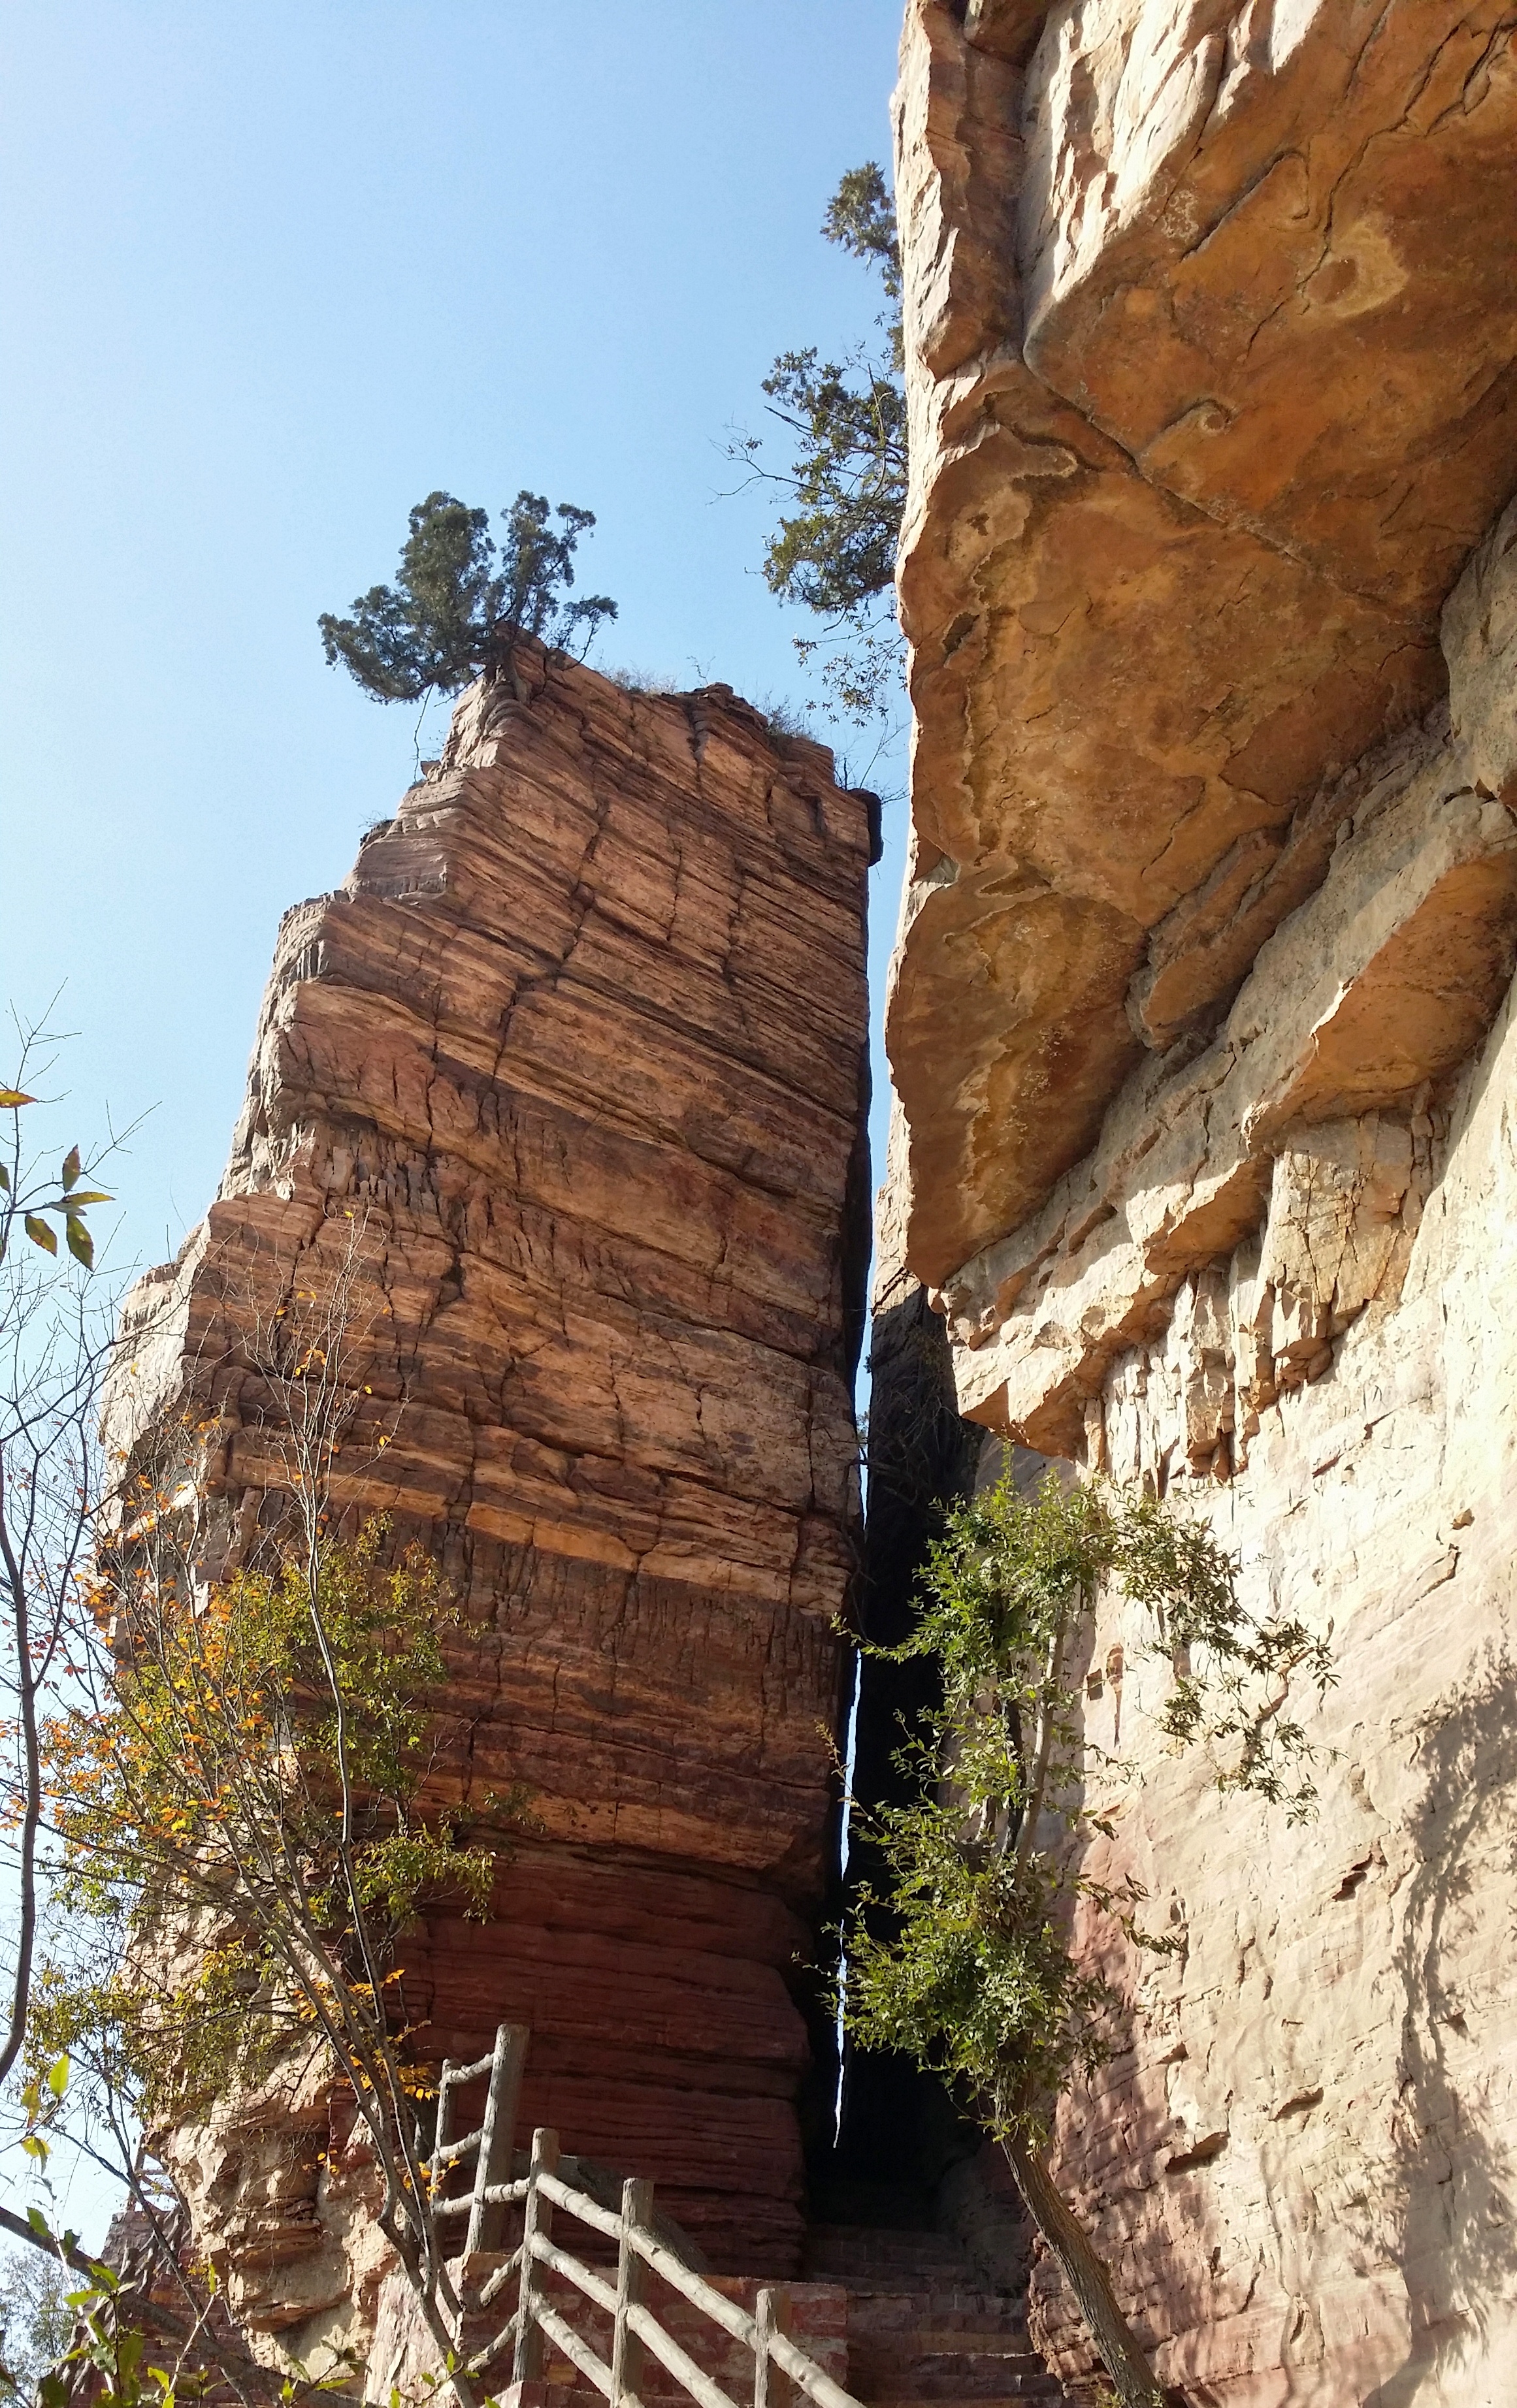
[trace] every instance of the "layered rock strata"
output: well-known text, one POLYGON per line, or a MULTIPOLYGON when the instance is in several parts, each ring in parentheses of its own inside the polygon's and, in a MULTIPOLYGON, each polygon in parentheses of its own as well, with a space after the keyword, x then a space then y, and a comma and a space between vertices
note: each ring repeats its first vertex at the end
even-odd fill
MULTIPOLYGON (((914 462, 901 575, 917 713, 912 869, 888 1025, 903 1120, 890 1208, 904 1268, 946 1314, 960 1409, 992 1434, 1194 1504, 1238 1555, 1249 1606, 1300 1613, 1333 1641, 1339 1680, 1309 1722, 1322 1803, 1309 1826, 1217 1797, 1206 1766, 1166 1756, 1151 1719, 1172 1673, 1132 1616, 1105 1612, 1089 1667, 1089 1735, 1140 1765, 1094 1870, 1141 1879, 1175 1956, 1107 1956, 1126 2019, 1111 2066, 1061 2114, 1054 2160, 1177 2393, 1197 2408, 1493 2408, 1517 2389, 1517 2292, 1509 2241, 1517 2090, 1506 2008, 1517 1778, 1512 1754, 1517 1047, 1517 508, 1514 75, 1510 15, 1413 7, 1166 14, 1150 5, 946 8, 913 0, 898 105, 914 462)), ((1079 2320, 1045 2263, 1038 2275, 1043 2339, 1065 2376, 1091 2391, 1095 2370, 1079 2320)))
MULTIPOLYGON (((797 2000, 831 1811, 826 1749, 857 1541, 852 1364, 862 1300, 866 1074, 863 926, 874 799, 838 788, 824 747, 780 736, 726 688, 644 695, 524 642, 507 676, 464 697, 443 757, 366 839, 346 886, 287 915, 222 1193, 178 1258, 135 1292, 115 1413, 137 1452, 187 1405, 210 1423, 198 1546, 210 1573, 240 1558, 284 1510, 278 1396, 261 1369, 285 1318, 340 1300, 342 1374, 354 1409, 331 1490, 348 1518, 381 1509, 436 1553, 467 1627, 451 1641, 444 1778, 469 1795, 526 1786, 534 1818, 483 1928, 433 1919, 405 1956, 405 2004, 433 2056, 474 2057, 502 2017, 531 2025, 523 2120, 557 2127, 566 2147, 645 2176, 718 2270, 792 2271, 801 2232, 798 2095, 809 2057, 797 2000)), ((170 2151, 240 2321, 299 2351, 364 2326, 383 2265, 366 2226, 366 2186, 322 2086, 223 2102, 209 2130, 178 2134, 170 2151)))

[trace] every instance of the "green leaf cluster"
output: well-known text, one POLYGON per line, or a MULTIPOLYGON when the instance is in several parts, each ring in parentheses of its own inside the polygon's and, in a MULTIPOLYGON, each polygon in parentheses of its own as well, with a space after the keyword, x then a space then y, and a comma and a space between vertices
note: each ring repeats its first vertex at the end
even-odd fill
POLYGON ((601 622, 617 617, 616 604, 604 595, 568 599, 578 541, 596 525, 592 512, 561 503, 554 513, 546 499, 524 489, 502 517, 506 533, 498 552, 486 513, 437 490, 412 509, 394 585, 376 585, 354 602, 349 619, 324 612, 318 622, 328 665, 344 665, 366 692, 380 701, 417 700, 431 693, 455 694, 480 673, 499 668, 517 633, 584 653, 601 622))
MULTIPOLYGON (((94 1239, 85 1218, 90 1207, 113 1200, 108 1192, 80 1183, 85 1176, 79 1146, 71 1147, 62 1162, 56 1189, 29 1183, 22 1172, 19 1138, 12 1142, 9 1162, 0 1156, 0 1260, 4 1260, 18 1220, 31 1243, 51 1256, 58 1255, 58 1235, 46 1216, 50 1214, 61 1222, 68 1252, 87 1271, 94 1267, 94 1239)), ((17 1087, 0 1087, 0 1109, 17 1112, 37 1099, 17 1087)))
POLYGON ((1082 1900, 1138 1945, 1162 1954, 1174 1943, 1141 1928, 1142 1889, 1132 1880, 1108 1884, 1081 1870, 1092 1836, 1116 1836, 1112 1809, 1089 1802, 1095 1775, 1105 1796, 1131 1770, 1086 1737, 1080 1668, 1099 1595, 1115 1588, 1136 1607, 1149 1652, 1173 1668, 1158 1723, 1173 1747, 1206 1746, 1217 1786, 1284 1804, 1293 1820, 1312 1812, 1311 1747, 1301 1721, 1286 1710, 1293 1684, 1322 1692, 1334 1676, 1328 1648, 1293 1617, 1256 1623, 1237 1598, 1237 1567, 1203 1522, 1159 1499, 1129 1499, 1101 1483, 1065 1489, 1050 1476, 1032 1497, 1006 1482, 951 1511, 921 1576, 919 1622, 889 1659, 931 1658, 942 1684, 942 1705, 922 1714, 897 1758, 917 1789, 914 1801, 863 1817, 887 1875, 862 1891, 846 1938, 841 2007, 847 2030, 864 2047, 901 2050, 943 2076, 996 2134, 1037 2144, 1060 2093, 1107 2053, 1113 1995, 1099 1973, 1082 1969, 1069 1946, 1074 1908, 1082 1900))
MULTIPOLYGON (((344 2072, 370 2081, 367 2055, 387 2028, 400 1936, 425 1899, 447 1897, 480 1916, 490 1904, 498 1839, 521 1815, 521 1799, 490 1798, 481 1814, 430 1799, 439 1699, 447 1677, 442 1637, 453 1619, 433 1563, 414 1548, 397 1565, 383 1561, 386 1524, 375 1518, 350 1542, 324 1541, 314 1574, 296 1560, 238 1571, 205 1596, 184 1595, 144 1571, 133 1593, 128 1529, 113 1598, 120 1664, 108 1696, 55 1715, 44 1732, 51 1826, 62 1842, 60 1902, 99 1943, 40 1976, 27 2041, 34 2064, 72 2050, 152 2122, 214 2096, 235 2072, 254 2080, 301 2034, 334 2051, 344 2072)), ((163 1499, 139 1498, 139 1526, 163 1511, 163 1499)))
POLYGON ((779 483, 795 506, 782 513, 764 551, 764 575, 776 596, 803 605, 828 623, 823 638, 796 639, 803 661, 819 654, 820 670, 843 716, 863 723, 884 709, 900 678, 901 644, 892 611, 895 556, 906 494, 907 439, 901 308, 902 283, 895 214, 882 169, 872 161, 845 174, 823 216, 823 236, 879 274, 887 305, 877 320, 881 340, 853 346, 839 358, 824 359, 816 346, 782 352, 761 385, 770 409, 797 441, 788 474, 763 467, 761 437, 739 435, 729 452, 755 474, 779 483))
POLYGON ((35 2249, 14 2247, 0 2254, 0 2396, 33 2398, 40 2379, 64 2355, 69 2345, 75 2313, 66 2296, 78 2284, 58 2259, 35 2249))

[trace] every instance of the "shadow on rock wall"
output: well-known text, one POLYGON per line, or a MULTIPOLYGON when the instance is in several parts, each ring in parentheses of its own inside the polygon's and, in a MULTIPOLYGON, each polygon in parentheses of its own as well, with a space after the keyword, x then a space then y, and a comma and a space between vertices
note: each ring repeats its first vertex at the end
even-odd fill
POLYGON ((1488 2087, 1494 2052, 1470 2050, 1478 2018, 1510 2013, 1504 1975, 1511 1961, 1517 1899, 1517 1666, 1504 1649, 1420 1722, 1417 1755, 1425 1784, 1408 1830, 1414 1856, 1397 1957, 1405 2005, 1394 2126, 1394 2189, 1384 2206, 1391 2258, 1406 2280, 1412 2323, 1405 2363, 1365 2397, 1364 2408, 1413 2408, 1430 2377, 1451 2376, 1486 2354, 1493 2301, 1511 2284, 1513 2258, 1512 2167, 1494 2132, 1488 2087))
MULTIPOLYGON (((919 1284, 901 1274, 876 1310, 872 1331, 865 1573, 859 1603, 860 1636, 876 1645, 892 1646, 907 1635, 917 1616, 916 1583, 925 1551, 941 1527, 943 1506, 970 1489, 982 1434, 958 1416, 945 1327, 919 1284)), ((840 2128, 835 2148, 812 2155, 814 2212, 844 2221, 929 2220, 933 2191, 946 2166, 974 2149, 939 2086, 902 2055, 846 2051, 840 2128)), ((861 1657, 851 1788, 865 1814, 854 1820, 841 1905, 846 1914, 859 1883, 886 1885, 886 1867, 867 1829, 867 1812, 909 1797, 912 1784, 894 1759, 919 1715, 939 1696, 930 1665, 861 1657)), ((876 1925, 883 1933, 893 1928, 883 1914, 876 1925)))

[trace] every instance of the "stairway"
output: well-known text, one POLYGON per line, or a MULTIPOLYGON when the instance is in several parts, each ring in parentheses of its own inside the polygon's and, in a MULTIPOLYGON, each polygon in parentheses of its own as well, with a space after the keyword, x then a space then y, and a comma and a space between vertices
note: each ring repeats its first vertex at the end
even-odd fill
POLYGON ((1021 2301, 984 2288, 959 2243, 933 2231, 820 2224, 807 2232, 803 2279, 840 2286, 847 2294, 848 2389, 868 2408, 954 2408, 956 2403, 1040 2401, 1054 2408, 1067 2396, 1031 2347, 1021 2301))

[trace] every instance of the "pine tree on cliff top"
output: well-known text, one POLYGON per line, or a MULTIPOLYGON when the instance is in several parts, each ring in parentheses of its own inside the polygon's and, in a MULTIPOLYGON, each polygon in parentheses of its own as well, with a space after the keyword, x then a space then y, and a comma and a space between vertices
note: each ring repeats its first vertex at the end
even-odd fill
POLYGON ((384 702, 455 693, 480 674, 499 668, 515 636, 525 634, 583 656, 601 622, 617 617, 616 604, 604 595, 568 599, 578 539, 596 525, 593 512, 562 503, 552 512, 546 498, 523 489, 501 517, 507 533, 498 551, 484 509, 471 509, 446 493, 436 491, 412 509, 394 585, 376 585, 354 602, 350 619, 324 612, 318 622, 328 665, 344 665, 366 693, 384 702))

